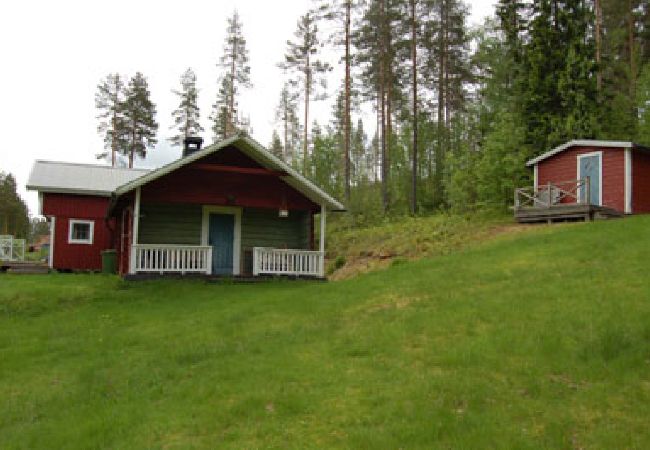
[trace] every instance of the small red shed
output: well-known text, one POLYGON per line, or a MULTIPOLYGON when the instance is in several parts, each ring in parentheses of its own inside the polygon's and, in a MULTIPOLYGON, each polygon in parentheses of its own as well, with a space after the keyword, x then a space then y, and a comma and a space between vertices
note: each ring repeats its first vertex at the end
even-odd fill
POLYGON ((515 198, 515 211, 525 209, 524 204, 528 201, 529 209, 552 209, 556 206, 580 205, 596 208, 596 211, 606 211, 619 214, 629 214, 650 212, 650 148, 630 142, 591 140, 572 140, 528 161, 526 165, 534 170, 534 186, 527 194, 524 189, 518 189, 515 198))

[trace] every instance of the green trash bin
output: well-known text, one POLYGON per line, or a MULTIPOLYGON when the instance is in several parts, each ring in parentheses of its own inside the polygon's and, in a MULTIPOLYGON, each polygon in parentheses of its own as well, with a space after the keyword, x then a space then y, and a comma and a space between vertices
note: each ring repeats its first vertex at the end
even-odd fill
POLYGON ((117 265, 116 254, 116 250, 112 249, 108 249, 101 252, 102 258, 102 273, 111 274, 115 274, 117 265))

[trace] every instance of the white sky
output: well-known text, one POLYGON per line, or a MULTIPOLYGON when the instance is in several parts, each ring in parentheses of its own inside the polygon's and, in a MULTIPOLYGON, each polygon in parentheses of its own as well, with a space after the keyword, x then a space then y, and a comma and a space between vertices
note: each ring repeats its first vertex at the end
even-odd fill
MULTIPOLYGON (((170 136, 171 112, 177 105, 177 99, 170 91, 178 88, 180 75, 189 66, 196 72, 200 89, 199 100, 206 143, 211 141, 208 119, 216 94, 218 73, 216 62, 222 51, 226 21, 235 8, 239 11, 249 50, 253 88, 241 96, 240 108, 251 119, 254 138, 264 144, 269 142, 274 125, 273 116, 284 77, 277 65, 283 58, 287 40, 292 39, 297 20, 313 3, 309 0, 190 0, 176 1, 114 0, 110 2, 61 0, 19 1, 4 1, 0 10, 0 170, 16 175, 20 194, 27 202, 32 214, 37 213, 37 195, 24 189, 33 161, 37 159, 98 163, 94 156, 103 149, 103 141, 96 131, 97 122, 94 101, 97 83, 108 73, 118 72, 129 77, 139 70, 148 78, 152 99, 157 104, 158 145, 139 166, 156 167, 180 156, 180 149, 170 148, 165 139, 170 136)), ((495 0, 466 0, 471 6, 471 24, 480 23, 485 16, 492 14, 495 0)), ((330 119, 330 102, 324 101, 313 106, 310 118, 326 124, 330 119)), ((341 83, 343 67, 335 65, 330 84, 330 92, 341 83)))

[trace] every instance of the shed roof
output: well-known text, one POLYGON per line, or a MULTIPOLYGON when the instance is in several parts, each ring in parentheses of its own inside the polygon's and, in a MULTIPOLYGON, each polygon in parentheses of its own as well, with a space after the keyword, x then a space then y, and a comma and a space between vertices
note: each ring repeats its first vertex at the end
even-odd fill
POLYGON ((101 196, 110 197, 118 187, 149 172, 149 170, 139 169, 114 168, 109 166, 37 160, 34 164, 27 183, 27 189, 43 192, 51 192, 101 196))
POLYGON ((532 166, 571 147, 576 146, 612 148, 638 148, 646 150, 649 148, 629 141, 617 141, 595 140, 571 140, 571 141, 556 147, 531 160, 527 161, 526 166, 532 166))
POLYGON ((119 196, 157 179, 197 160, 231 146, 234 146, 261 165, 269 169, 277 170, 287 173, 280 178, 312 201, 318 204, 324 204, 331 209, 337 211, 344 211, 346 207, 335 199, 267 150, 255 140, 245 135, 236 135, 208 146, 203 149, 143 175, 117 188, 114 193, 119 196))

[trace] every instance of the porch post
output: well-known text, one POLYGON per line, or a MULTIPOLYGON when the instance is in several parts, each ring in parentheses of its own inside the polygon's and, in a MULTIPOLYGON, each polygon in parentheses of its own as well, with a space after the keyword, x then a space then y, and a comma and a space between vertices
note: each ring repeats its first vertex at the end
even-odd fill
POLYGON ((321 204, 320 226, 319 247, 320 245, 319 266, 319 273, 320 277, 324 277, 325 247, 326 221, 326 208, 325 204, 321 204))
POLYGON ((53 263, 54 265, 54 257, 55 239, 56 233, 55 229, 56 225, 56 217, 51 215, 50 220, 51 220, 50 225, 50 241, 48 259, 48 266, 52 269, 54 268, 53 263))
POLYGON ((138 243, 139 222, 140 212, 140 200, 141 188, 137 187, 135 191, 135 198, 133 214, 132 229, 132 237, 131 241, 129 273, 134 274, 136 273, 136 251, 135 247, 138 243))
POLYGON ((326 222, 326 208, 324 204, 321 205, 320 224, 320 234, 319 239, 320 249, 319 247, 320 252, 324 252, 325 250, 325 244, 326 222))

